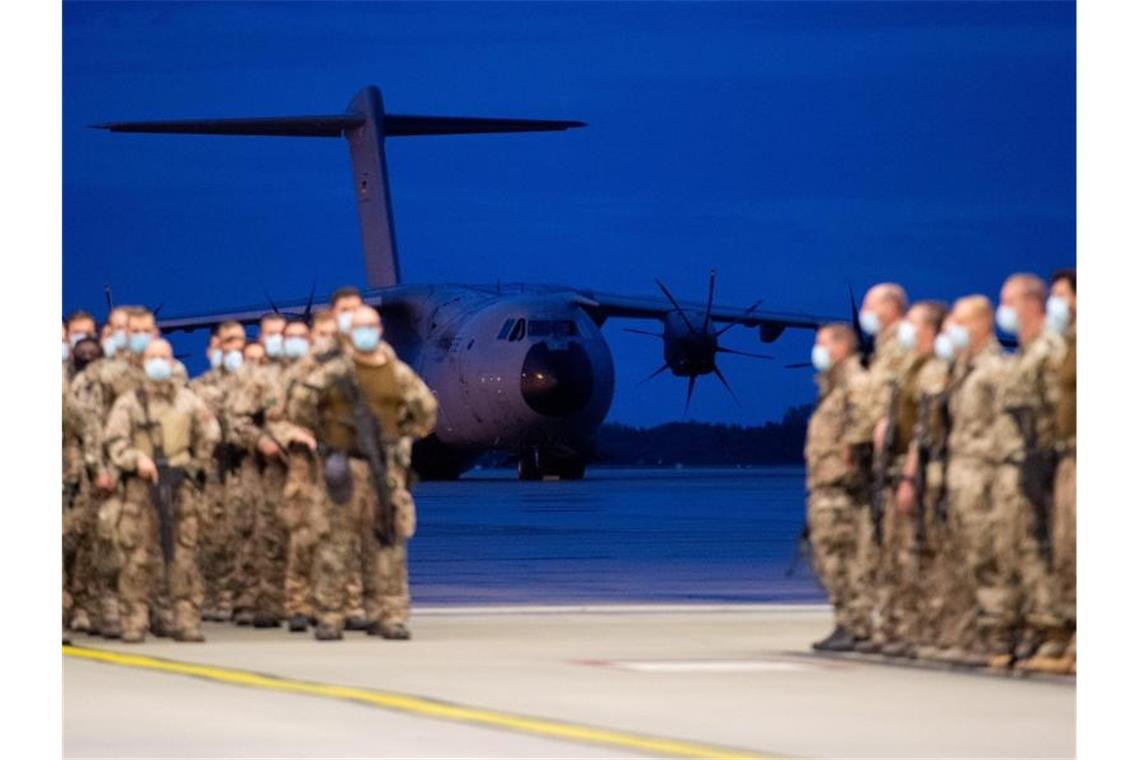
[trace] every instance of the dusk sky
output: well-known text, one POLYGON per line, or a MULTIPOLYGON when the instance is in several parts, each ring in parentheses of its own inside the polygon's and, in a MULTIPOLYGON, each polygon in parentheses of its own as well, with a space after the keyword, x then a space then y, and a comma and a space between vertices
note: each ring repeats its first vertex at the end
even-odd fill
MULTIPOLYGON (((380 86, 390 112, 580 119, 590 126, 566 133, 392 139, 387 147, 402 274, 408 283, 551 282, 635 295, 653 295, 656 276, 683 298, 702 300, 710 266, 718 269, 718 303, 744 306, 763 296, 769 308, 845 315, 847 283, 859 291, 881 279, 898 280, 917 298, 997 293, 1003 276, 1018 269, 1047 274, 1075 262, 1075 5, 1070 3, 506 4, 114 4, 64 3, 63 54, 63 305, 104 314, 103 284, 112 283, 117 302, 163 303, 163 316, 209 311, 304 296, 315 278, 320 293, 364 278, 346 145, 343 140, 113 135, 86 126, 112 120, 336 113, 366 84, 380 86)), ((810 372, 782 367, 806 359, 812 337, 799 332, 762 349, 755 331, 737 328, 724 341, 733 347, 776 354, 773 363, 726 356, 720 365, 745 404, 740 410, 713 378, 699 381, 690 416, 702 420, 761 423, 815 397, 810 372)), ((613 320, 604 328, 615 357, 617 388, 610 420, 646 425, 682 416, 685 382, 665 376, 635 387, 662 362, 660 343, 621 330, 653 324, 613 320)), ((201 369, 205 333, 175 339, 193 372, 201 369)))

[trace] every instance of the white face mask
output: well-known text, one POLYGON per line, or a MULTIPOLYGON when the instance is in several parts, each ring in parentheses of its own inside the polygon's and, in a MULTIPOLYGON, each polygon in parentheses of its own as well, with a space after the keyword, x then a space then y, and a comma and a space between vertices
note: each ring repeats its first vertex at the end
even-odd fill
POLYGON ((70 357, 71 347, 68 342, 64 341, 62 344, 62 361, 67 362, 70 357))
POLYGON ((74 347, 79 341, 89 337, 87 333, 82 331, 77 331, 69 335, 69 339, 71 347, 74 347))
POLYGON ((1064 334, 1070 325, 1072 320, 1072 315, 1067 301, 1059 296, 1050 296, 1046 304, 1046 322, 1048 329, 1058 334, 1064 334))
POLYGON ((109 337, 102 341, 102 345, 105 357, 110 358, 114 357, 119 348, 117 341, 113 337, 109 337))
POLYGON ((953 340, 947 333, 943 332, 936 337, 934 343, 934 352, 938 358, 948 362, 952 361, 957 353, 958 349, 953 340))
POLYGON ((1015 335, 1019 332, 1020 326, 1020 322, 1016 311, 1010 306, 1006 305, 1002 305, 997 310, 995 319, 999 329, 1008 334, 1015 335))
POLYGON ((812 350, 811 357, 811 361, 814 368, 820 372, 825 372, 829 370, 832 365, 830 353, 827 348, 821 345, 815 345, 812 350))
POLYGON ((914 350, 917 340, 917 331, 915 325, 908 320, 904 320, 898 325, 897 335, 900 345, 905 349, 909 351, 914 350))
POLYGON ((347 334, 351 331, 352 325, 352 311, 344 311, 337 316, 338 331, 342 334, 347 334))
POLYGON ((284 337, 280 334, 271 334, 264 337, 264 345, 266 353, 270 358, 278 358, 282 356, 284 352, 284 337))
POLYGON ((238 371, 241 367, 243 363, 243 354, 239 351, 236 350, 225 353, 223 360, 223 365, 228 372, 233 373, 238 371))
POLYGON ((868 310, 860 311, 859 320, 860 326, 864 333, 873 336, 877 335, 880 331, 882 326, 878 315, 868 310))
POLYGON ((215 349, 209 352, 209 361, 212 368, 216 369, 222 365, 223 359, 223 352, 219 349, 215 349))
POLYGON ((945 332, 954 346, 956 350, 962 350, 968 347, 970 342, 969 330, 964 326, 955 324, 949 326, 945 332))

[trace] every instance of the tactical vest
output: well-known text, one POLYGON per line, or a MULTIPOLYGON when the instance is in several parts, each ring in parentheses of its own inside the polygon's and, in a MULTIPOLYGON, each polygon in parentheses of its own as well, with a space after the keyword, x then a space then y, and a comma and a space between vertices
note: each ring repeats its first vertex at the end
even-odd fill
MULTIPOLYGON (((353 360, 356 378, 361 394, 380 423, 384 442, 395 442, 399 437, 398 427, 404 402, 396 376, 396 360, 392 358, 378 367, 353 360)), ((351 405, 334 382, 330 386, 327 399, 321 411, 322 440, 334 448, 348 451, 356 449, 356 436, 351 405)))
POLYGON ((169 402, 162 398, 156 410, 155 397, 147 396, 144 404, 144 396, 141 390, 136 392, 142 412, 142 418, 135 427, 132 440, 132 446, 152 459, 155 459, 155 444, 160 445, 169 465, 176 467, 185 467, 191 464, 192 458, 191 446, 193 421, 191 412, 179 409, 172 398, 169 402), (147 417, 149 411, 149 426, 147 417))

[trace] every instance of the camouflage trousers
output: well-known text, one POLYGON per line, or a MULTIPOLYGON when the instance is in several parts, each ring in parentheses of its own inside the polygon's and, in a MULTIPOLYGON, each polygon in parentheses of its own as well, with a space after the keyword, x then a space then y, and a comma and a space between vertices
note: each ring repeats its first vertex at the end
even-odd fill
POLYGON ((949 459, 946 472, 951 546, 947 549, 957 569, 953 571, 957 593, 951 599, 945 629, 951 638, 946 645, 984 653, 999 654, 1000 641, 986 641, 1001 625, 1004 599, 1006 595, 999 557, 1004 552, 1009 552, 992 498, 993 465, 982 459, 960 456, 949 459))
POLYGON ((128 480, 117 530, 117 543, 123 560, 119 580, 119 591, 122 601, 122 626, 124 635, 144 635, 150 621, 152 602, 169 607, 169 617, 175 633, 193 633, 198 631, 203 593, 197 554, 199 535, 199 500, 194 497, 192 485, 188 482, 182 483, 174 518, 172 556, 168 564, 162 560, 157 512, 151 501, 148 484, 134 477, 128 480))
POLYGON ((995 604, 998 615, 998 624, 1002 630, 1013 633, 1018 626, 1040 634, 1048 634, 1060 627, 1061 622, 1056 615, 1054 585, 1051 570, 1040 552, 1034 533, 1034 509, 1030 501, 1026 499, 1020 485, 1020 469, 1018 465, 1002 463, 995 471, 992 494, 998 540, 997 556, 1001 586, 996 595, 995 604))
POLYGON ((257 516, 261 500, 261 480, 255 460, 252 456, 246 456, 235 471, 227 475, 224 486, 224 512, 221 541, 222 547, 220 586, 227 592, 232 602, 234 612, 251 612, 254 608, 258 589, 257 576, 257 548, 254 539, 257 516))
POLYGON ((901 640, 905 604, 904 581, 910 570, 908 566, 912 558, 913 546, 913 524, 909 516, 899 513, 896 506, 894 483, 882 496, 881 543, 877 548, 873 574, 874 604, 872 639, 880 645, 901 640))
POLYGON ((871 639, 875 618, 876 594, 875 577, 879 552, 879 548, 874 539, 874 534, 869 504, 857 501, 854 505, 853 523, 854 527, 855 549, 850 570, 852 593, 849 603, 850 615, 850 631, 857 639, 871 639))
POLYGON ((98 610, 98 626, 103 629, 120 627, 120 575, 123 559, 117 537, 118 525, 123 513, 123 487, 121 483, 110 496, 97 500, 95 511, 94 533, 91 543, 91 566, 94 571, 94 594, 98 610))
POLYGON ((1052 530, 1053 542, 1053 569, 1056 587, 1055 596, 1057 615, 1066 625, 1075 628, 1076 622, 1076 568, 1077 564, 1076 547, 1076 454, 1072 452, 1065 455, 1058 461, 1054 492, 1054 509, 1052 530))
POLYGON ((281 497, 279 515, 287 535, 284 584, 285 610, 287 616, 299 615, 315 617, 312 600, 312 572, 314 551, 316 543, 315 529, 322 496, 316 481, 316 466, 313 458, 300 452, 294 452, 289 462, 284 490, 281 497))
POLYGON ((322 488, 322 496, 314 524, 316 539, 313 567, 313 598, 318 623, 342 629, 347 611, 352 613, 346 587, 353 573, 358 572, 361 579, 363 611, 368 620, 385 625, 406 624, 411 612, 406 560, 406 542, 415 533, 415 506, 406 487, 406 470, 400 466, 400 460, 389 454, 388 483, 394 504, 396 541, 390 546, 382 546, 374 532, 374 520, 379 504, 367 463, 359 459, 350 459, 352 494, 347 504, 333 503, 322 488))
POLYGON ((232 613, 232 594, 224 586, 227 556, 224 486, 218 478, 216 469, 207 476, 205 487, 199 496, 200 504, 199 514, 201 519, 200 528, 199 565, 204 591, 203 609, 215 613, 232 613))
POLYGON ((73 609, 79 605, 78 600, 85 585, 91 582, 91 578, 82 576, 79 561, 83 544, 87 542, 91 520, 89 501, 83 497, 82 484, 65 484, 63 496, 62 527, 62 611, 63 627, 67 628, 71 624, 73 609))
POLYGON ((827 592, 834 611, 836 625, 844 627, 850 632, 859 631, 861 627, 852 604, 856 592, 853 576, 857 543, 856 508, 848 492, 840 488, 817 488, 808 495, 807 518, 812 546, 813 570, 827 592))
POLYGON ((273 461, 265 464, 260 472, 260 497, 257 501, 251 542, 254 550, 252 579, 255 585, 253 608, 256 614, 281 619, 285 617, 285 580, 288 537, 281 513, 282 498, 286 481, 286 469, 284 463, 273 461))

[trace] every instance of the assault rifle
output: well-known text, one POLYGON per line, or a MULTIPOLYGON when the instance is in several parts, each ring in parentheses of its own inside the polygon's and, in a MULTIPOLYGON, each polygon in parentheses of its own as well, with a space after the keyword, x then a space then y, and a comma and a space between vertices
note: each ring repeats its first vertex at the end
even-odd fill
POLYGON ((346 374, 336 377, 339 390, 352 407, 352 421, 356 434, 356 447, 367 462, 370 474, 378 499, 378 508, 375 515, 373 531, 382 546, 389 547, 395 543, 395 523, 394 508, 387 479, 387 462, 381 442, 381 425, 363 397, 355 378, 346 374))
POLYGON ((173 558, 174 528, 181 484, 186 476, 185 471, 170 464, 160 441, 156 439, 154 432, 156 425, 151 419, 145 390, 139 388, 138 395, 143 409, 147 433, 152 445, 152 458, 158 474, 157 482, 152 484, 149 489, 152 504, 157 511, 160 544, 164 562, 168 567, 173 558))
POLYGON ((1033 507, 1034 515, 1034 534, 1040 555, 1051 567, 1052 553, 1050 524, 1052 511, 1054 479, 1056 464, 1055 450, 1042 448, 1038 444, 1032 410, 1029 406, 1007 407, 1004 411, 1011 416, 1025 445, 1024 458, 1020 464, 1019 483, 1023 494, 1033 507))

